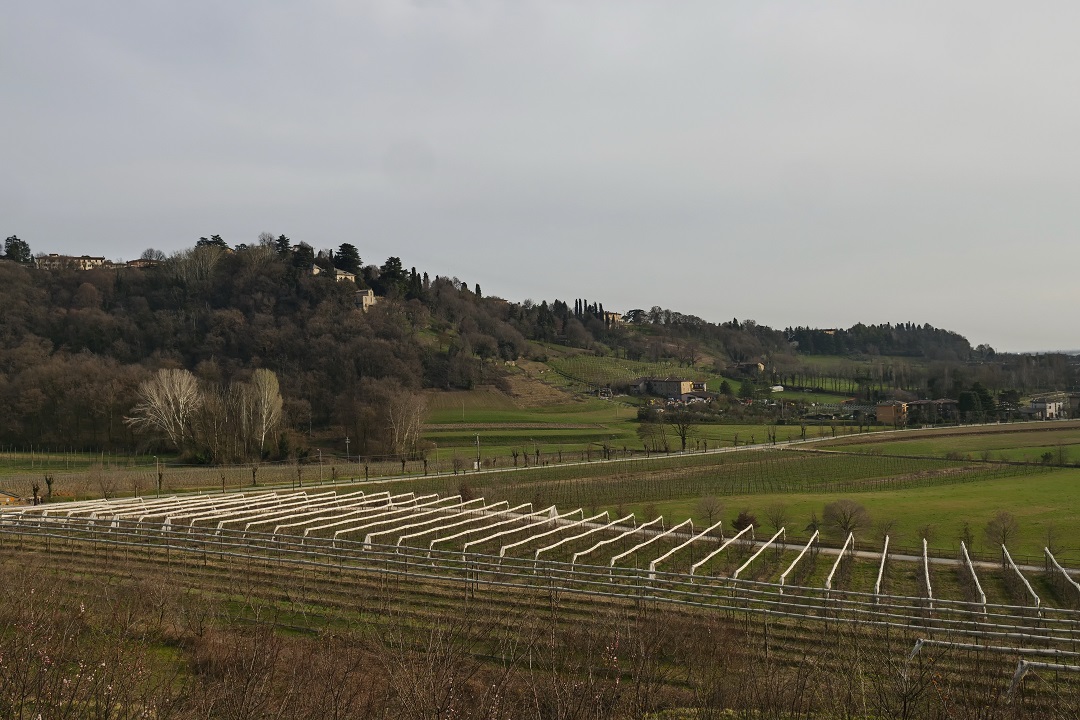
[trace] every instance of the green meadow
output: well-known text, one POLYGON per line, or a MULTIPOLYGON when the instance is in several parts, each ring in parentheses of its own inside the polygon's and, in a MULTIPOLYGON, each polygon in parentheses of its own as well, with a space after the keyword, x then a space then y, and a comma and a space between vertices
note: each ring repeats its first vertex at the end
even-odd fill
MULTIPOLYGON (((885 527, 889 526, 890 542, 916 548, 926 533, 930 548, 938 555, 957 554, 964 523, 968 523, 975 540, 974 549, 981 554, 991 554, 994 550, 984 535, 985 524, 1001 510, 1011 512, 1019 522, 1019 533, 1009 544, 1014 556, 1026 555, 1040 563, 1048 532, 1055 532, 1063 549, 1057 554, 1059 559, 1080 562, 1080 545, 1077 541, 1080 514, 1080 469, 1050 469, 1039 474, 983 481, 967 484, 950 484, 866 493, 788 493, 731 495, 717 498, 722 508, 719 516, 727 524, 744 509, 754 515, 763 526, 759 534, 768 531, 768 509, 779 504, 787 507, 789 541, 805 540, 811 534, 806 529, 814 515, 820 520, 825 505, 841 498, 854 499, 869 511, 873 526, 858 534, 862 545, 880 547, 879 539, 885 527)), ((695 498, 652 502, 605 508, 611 512, 635 512, 641 518, 656 512, 671 524, 693 517, 696 525, 704 527, 706 520, 701 500, 695 498)))
POLYGON ((925 432, 920 430, 905 431, 870 439, 844 439, 824 445, 846 451, 921 456, 945 456, 950 454, 985 459, 1030 462, 1040 462, 1046 453, 1050 453, 1055 463, 1080 461, 1080 427, 1069 425, 1060 426, 1052 423, 1024 423, 1024 424, 988 426, 984 428, 959 428, 954 430, 925 432), (907 439, 909 433, 915 437, 907 439))

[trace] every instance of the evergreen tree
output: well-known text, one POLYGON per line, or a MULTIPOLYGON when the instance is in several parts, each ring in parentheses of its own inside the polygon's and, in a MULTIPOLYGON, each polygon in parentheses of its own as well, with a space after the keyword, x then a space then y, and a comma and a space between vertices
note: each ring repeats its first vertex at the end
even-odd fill
POLYGON ((6 239, 5 244, 5 255, 6 259, 25 264, 31 263, 33 259, 30 247, 26 242, 20 239, 15 234, 6 239))
POLYGON ((418 299, 422 300, 424 297, 424 289, 419 274, 414 266, 411 270, 405 295, 407 300, 418 299))
POLYGON ((756 394, 756 388, 754 383, 750 380, 746 380, 741 383, 739 393, 739 398, 745 400, 755 399, 756 394))
POLYGON ((981 412, 988 416, 993 415, 996 410, 995 402, 991 393, 979 382, 977 381, 972 384, 971 392, 978 398, 978 404, 981 412))
POLYGON ((294 247, 293 254, 292 263, 294 267, 310 270, 315 262, 315 253, 313 248, 305 242, 300 242, 294 247))
POLYGON ((381 294, 389 294, 394 291, 401 292, 405 289, 406 275, 399 257, 390 256, 379 270, 378 285, 376 289, 381 291, 381 294))
POLYGON ((212 246, 216 246, 226 250, 230 249, 228 245, 220 235, 214 234, 209 239, 205 237, 200 237, 196 243, 196 247, 212 246))
POLYGON ((360 272, 361 260, 358 250, 354 245, 348 243, 344 243, 340 245, 337 253, 333 260, 335 268, 356 274, 360 272))

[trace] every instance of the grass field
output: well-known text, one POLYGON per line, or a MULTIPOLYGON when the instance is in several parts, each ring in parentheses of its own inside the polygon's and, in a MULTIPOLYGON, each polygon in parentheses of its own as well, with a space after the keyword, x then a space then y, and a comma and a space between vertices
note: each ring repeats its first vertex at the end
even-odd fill
MULTIPOLYGON (((558 450, 578 451, 605 443, 621 448, 642 450, 642 441, 638 438, 637 407, 626 399, 566 398, 565 402, 539 407, 518 407, 509 396, 493 388, 480 388, 469 391, 431 393, 429 403, 431 413, 425 438, 452 452, 454 448, 474 448, 479 433, 482 457, 510 457, 512 451, 539 446, 542 452, 554 452, 558 450), (530 432, 521 432, 517 425, 528 424, 530 432)), ((695 429, 689 448, 711 448, 764 442, 770 431, 775 431, 777 442, 801 438, 802 428, 796 425, 700 424, 695 429)), ((807 438, 832 436, 832 426, 807 424, 807 438)), ((668 428, 669 446, 678 451, 682 445, 668 428)), ((853 428, 838 426, 835 431, 840 435, 850 433, 853 428)), ((826 401, 822 394, 809 394, 820 401, 826 401)))
POLYGON ((833 393, 816 391, 812 392, 787 390, 780 392, 771 394, 771 398, 781 398, 790 401, 795 401, 813 404, 838 404, 846 400, 851 399, 851 395, 833 393))
MULTIPOLYGON (((1015 540, 1009 542, 1015 556, 1026 555, 1041 563, 1041 554, 1051 528, 1056 532, 1063 547, 1057 556, 1074 564, 1080 562, 1080 536, 1077 525, 1080 502, 1080 469, 1056 469, 1020 477, 985 480, 970 484, 959 484, 855 494, 847 493, 826 494, 810 493, 744 494, 718 497, 722 507, 721 517, 728 522, 744 509, 767 525, 768 508, 778 504, 787 506, 789 538, 805 540, 810 534, 806 529, 814 513, 820 520, 825 504, 841 498, 852 498, 867 508, 875 525, 858 535, 870 545, 876 544, 884 523, 893 522, 889 533, 893 542, 912 547, 921 544, 924 528, 930 527, 929 545, 937 554, 952 555, 959 551, 959 541, 964 522, 969 523, 976 540, 974 548, 987 554, 993 550, 982 534, 986 524, 998 511, 1005 510, 1015 515, 1021 526, 1015 540)), ((699 498, 626 504, 620 509, 643 516, 656 512, 675 523, 692 516, 698 525, 706 521, 699 498)))
POLYGON ((985 459, 1039 462, 1048 451, 1057 463, 1061 458, 1067 462, 1080 461, 1080 429, 1074 424, 1028 423, 1023 425, 993 426, 983 429, 960 428, 951 432, 913 430, 902 433, 862 441, 847 438, 836 441, 835 445, 846 451, 925 456, 945 456, 951 453, 985 459))
MULTIPOLYGON (((597 409, 582 408, 580 412, 555 411, 549 415, 491 411, 477 412, 472 415, 473 420, 465 423, 445 423, 425 432, 425 439, 435 442, 441 448, 475 448, 476 436, 480 436, 481 453, 483 457, 510 457, 512 450, 539 447, 544 454, 558 451, 580 451, 591 446, 596 449, 605 442, 617 448, 643 452, 643 444, 637 433, 639 425, 634 419, 636 415, 630 408, 602 401, 592 401, 591 407, 602 406, 597 409), (527 431, 515 426, 528 425, 527 431), (460 430, 450 428, 460 425, 460 430)), ((703 424, 696 426, 688 444, 688 450, 711 449, 764 443, 770 432, 775 432, 778 444, 801 439, 801 427, 794 425, 779 426, 722 424, 703 424)), ((832 437, 831 427, 807 425, 806 438, 832 437)), ((671 451, 681 451, 681 442, 670 427, 665 429, 671 451)), ((837 436, 853 432, 854 428, 837 426, 837 436)))
POLYGON ((510 397, 493 387, 483 387, 478 389, 449 392, 427 392, 428 405, 431 415, 430 422, 448 422, 463 421, 462 415, 468 412, 470 416, 491 411, 514 411, 519 409, 510 397))
MULTIPOLYGON (((411 460, 405 467, 406 478, 393 486, 452 494, 464 483, 492 499, 533 500, 600 510, 636 512, 640 518, 657 512, 675 523, 691 516, 702 523, 701 497, 716 496, 724 507, 721 517, 728 521, 745 508, 765 524, 769 506, 786 504, 793 538, 803 537, 814 512, 820 518, 825 504, 842 496, 855 499, 869 510, 876 526, 858 534, 870 546, 889 522, 894 542, 915 546, 926 529, 935 553, 954 555, 965 521, 971 529, 977 551, 990 552, 982 533, 986 523, 999 510, 1008 510, 1021 521, 1014 547, 1019 555, 1038 556, 1050 530, 1058 533, 1062 559, 1080 563, 1080 546, 1076 531, 1080 513, 1080 469, 984 462, 988 460, 1038 460, 1045 452, 1062 450, 1068 458, 1080 458, 1080 423, 1032 423, 848 436, 849 428, 837 428, 843 436, 833 439, 830 426, 807 427, 807 436, 827 438, 820 446, 844 452, 810 453, 782 449, 787 440, 801 437, 799 426, 701 425, 691 447, 726 448, 766 440, 766 433, 775 429, 780 449, 717 455, 693 454, 646 459, 641 449, 634 409, 615 402, 592 399, 543 408, 518 409, 499 392, 481 389, 465 393, 444 394, 437 417, 444 421, 425 436, 439 445, 426 464, 411 460), (472 463, 478 435, 485 468, 504 469, 528 462, 528 469, 518 473, 451 474, 454 458, 472 463), (607 446, 616 458, 630 457, 630 463, 601 463, 607 446)), ((10 451, 0 454, 0 487, 29 497, 29 486, 51 472, 58 498, 154 492, 156 480, 153 456, 114 458, 101 467, 102 455, 34 452, 34 456, 10 451)), ((397 460, 361 466, 327 454, 322 465, 265 464, 259 471, 259 484, 292 484, 298 477, 307 485, 402 473, 397 460)), ((163 491, 251 487, 251 468, 166 467, 163 491)), ((679 441, 671 435, 669 442, 677 450, 679 441)))
MULTIPOLYGON (((711 391, 718 391, 722 383, 726 381, 737 392, 743 380, 718 374, 712 367, 695 366, 691 367, 669 362, 654 363, 588 355, 577 355, 549 360, 548 364, 557 374, 585 388, 605 387, 630 382, 640 377, 653 376, 659 377, 676 376, 705 381, 711 391)), ((782 391, 771 397, 804 402, 834 404, 848 399, 851 395, 836 393, 822 392, 782 391)))
MULTIPOLYGON (((0 452, 0 489, 4 489, 4 477, 33 475, 42 480, 46 473, 57 475, 73 472, 82 472, 101 467, 121 468, 154 466, 156 457, 152 454, 142 453, 132 455, 108 453, 44 450, 29 450, 24 448, 4 447, 0 452)), ((159 457, 162 462, 169 462, 175 460, 174 455, 162 453, 159 457)))

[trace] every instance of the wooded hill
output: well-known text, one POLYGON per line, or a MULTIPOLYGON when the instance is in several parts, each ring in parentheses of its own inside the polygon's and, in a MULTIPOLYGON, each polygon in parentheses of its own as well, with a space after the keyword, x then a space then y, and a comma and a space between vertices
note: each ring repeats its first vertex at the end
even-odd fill
MULTIPOLYGON (((796 377, 803 352, 823 352, 828 336, 836 352, 882 354, 892 352, 950 363, 937 371, 951 375, 947 386, 955 389, 976 378, 994 390, 1026 384, 1061 384, 1070 379, 1067 364, 1046 357, 1005 360, 986 347, 973 350, 964 337, 924 325, 860 326, 833 334, 801 328, 778 331, 746 319, 717 324, 657 307, 625 313, 625 323, 593 299, 514 302, 482 295, 480 286, 403 267, 398 257, 364 267, 351 244, 322 254, 282 236, 232 250, 216 237, 143 268, 124 267, 89 270, 41 270, 26 262, 0 262, 0 443, 89 449, 146 447, 147 438, 135 435, 124 421, 136 404, 139 384, 161 368, 185 368, 210 387, 246 380, 259 367, 275 372, 280 383, 287 425, 304 431, 335 426, 363 440, 359 452, 378 453, 384 440, 380 407, 389 395, 426 388, 454 389, 501 381, 507 362, 524 356, 542 360, 556 346, 631 359, 672 360, 689 367, 706 363, 720 373, 736 363, 763 361, 770 379, 796 377), (381 300, 366 312, 360 311, 357 291, 371 287, 381 300), (335 280, 334 267, 357 273, 355 282, 335 280), (994 360, 994 378, 970 366, 994 360), (1010 362, 1027 369, 1023 379, 1008 370, 1010 362), (1052 368, 1035 377, 1031 368, 1052 368)), ((933 388, 928 369, 926 377, 906 378, 903 382, 933 388)), ((265 449, 272 454, 293 452, 287 444, 265 449)))

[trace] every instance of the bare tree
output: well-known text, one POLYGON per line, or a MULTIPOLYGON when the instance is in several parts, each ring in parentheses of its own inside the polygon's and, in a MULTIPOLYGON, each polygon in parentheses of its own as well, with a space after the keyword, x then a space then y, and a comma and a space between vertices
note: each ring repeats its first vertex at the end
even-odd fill
POLYGON ((778 531, 785 526, 790 518, 789 511, 789 507, 784 503, 777 502, 768 506, 765 511, 765 517, 769 522, 774 531, 778 531))
POLYGON ((206 287, 210 282, 216 266, 225 255, 226 250, 216 245, 204 245, 173 254, 167 262, 167 266, 178 281, 189 291, 197 290, 206 287))
POLYGON ((1019 531, 1019 523, 1015 516, 1006 511, 999 511, 987 524, 984 531, 987 539, 992 545, 1002 548, 1002 560, 1004 564, 1004 547, 1019 531))
POLYGON ((637 430, 637 434, 647 452, 669 452, 668 439, 664 424, 655 422, 646 421, 639 424, 637 430))
POLYGON ((671 427, 675 434, 679 438, 681 445, 681 450, 685 453, 687 445, 687 441, 696 434, 697 424, 690 414, 684 411, 674 411, 676 412, 665 413, 665 420, 667 425, 671 427))
POLYGON ((689 341, 679 347, 679 355, 680 361, 688 367, 693 367, 697 362, 700 356, 700 349, 697 342, 689 341))
POLYGON ((698 504, 697 511, 699 515, 705 517, 708 525, 711 526, 721 514, 723 510, 723 506, 719 499, 715 496, 710 495, 701 499, 698 504))
POLYGON ((196 446, 205 451, 212 462, 224 463, 239 459, 243 456, 245 443, 241 418, 245 388, 235 383, 227 386, 212 384, 202 389, 202 401, 193 414, 191 424, 192 438, 196 446))
POLYGON ((139 403, 133 408, 133 416, 125 418, 125 422, 135 430, 163 435, 175 447, 182 450, 190 436, 192 415, 202 402, 202 395, 195 376, 187 370, 177 369, 162 369, 140 385, 138 392, 139 403))
POLYGON ((973 551, 974 549, 975 538, 969 521, 963 521, 959 535, 959 540, 963 542, 969 551, 973 551))
POLYGON ((1056 525, 1052 523, 1047 525, 1045 533, 1045 548, 1055 555, 1062 549, 1060 542, 1060 534, 1056 525))
POLYGON ((936 536, 936 524, 928 523, 919 528, 918 533, 922 539, 925 539, 928 543, 932 543, 936 536))
POLYGON ((844 537, 861 529, 871 526, 871 516, 864 506, 852 500, 844 498, 825 505, 823 513, 823 524, 826 529, 834 530, 844 537))
POLYGON ((394 453, 403 457, 408 453, 415 453, 427 415, 427 400, 420 392, 401 390, 390 394, 385 409, 387 425, 390 435, 390 444, 394 453))
POLYGON ((236 460, 246 460, 252 457, 261 458, 262 450, 258 440, 261 425, 257 411, 257 390, 254 383, 235 382, 230 384, 227 400, 235 437, 234 452, 236 460))
POLYGON ((282 421, 282 409, 283 403, 279 388, 279 384, 275 374, 271 371, 266 369, 258 369, 253 373, 251 382, 253 406, 254 428, 254 435, 257 440, 257 445, 256 449, 257 457, 261 457, 267 439, 273 436, 282 421))
POLYGON ((877 538, 879 542, 884 542, 884 538, 887 537, 892 536, 896 527, 896 520, 893 518, 886 518, 881 520, 876 524, 877 538))

